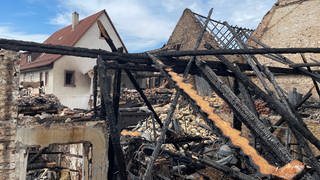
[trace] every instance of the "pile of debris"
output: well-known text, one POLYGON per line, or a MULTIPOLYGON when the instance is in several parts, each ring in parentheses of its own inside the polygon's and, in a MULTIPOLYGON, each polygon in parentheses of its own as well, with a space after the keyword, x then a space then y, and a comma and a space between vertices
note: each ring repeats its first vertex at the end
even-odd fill
MULTIPOLYGON (((175 115, 172 121, 173 121, 170 127, 178 136, 197 136, 205 139, 214 141, 216 136, 212 133, 210 127, 208 127, 200 116, 198 116, 193 112, 191 107, 188 105, 184 107, 178 107, 175 115)), ((144 121, 139 123, 132 131, 137 131, 141 133, 141 137, 149 141, 155 141, 159 137, 161 129, 159 125, 154 120, 152 116, 151 116, 144 121)), ((167 115, 170 108, 170 104, 167 105, 155 107, 155 110, 158 114, 161 119, 165 119, 167 115)))
MULTIPOLYGON (((171 99, 171 96, 174 90, 170 89, 160 88, 151 88, 153 89, 148 89, 144 90, 144 92, 148 99, 151 104, 166 104, 170 103, 171 99)), ((120 101, 120 106, 123 107, 136 107, 141 106, 145 103, 144 102, 139 93, 134 89, 124 89, 121 94, 120 101)))
POLYGON ((33 115, 40 114, 44 112, 49 113, 58 113, 58 111, 64 107, 56 96, 52 94, 44 94, 46 95, 36 96, 22 96, 17 99, 18 109, 18 113, 20 114, 29 115, 33 115))
MULTIPOLYGON (((223 176, 222 172, 216 171, 210 173, 213 169, 206 166, 193 158, 202 154, 204 161, 217 161, 223 165, 227 164, 235 165, 238 161, 233 150, 224 139, 216 136, 205 122, 192 108, 185 100, 180 99, 172 121, 168 129, 168 135, 163 146, 160 154, 155 163, 155 168, 158 172, 152 177, 158 177, 164 179, 191 179, 208 178, 210 179, 223 176)), ((129 171, 131 178, 141 177, 145 172, 153 152, 155 142, 159 140, 161 129, 152 116, 143 121, 138 123, 134 128, 129 131, 123 129, 122 134, 121 143, 124 149, 129 171)), ((232 116, 221 110, 224 104, 220 98, 213 94, 211 97, 205 97, 216 110, 224 114, 224 116, 232 116)), ((155 105, 154 108, 161 119, 165 119, 170 109, 170 104, 164 105, 155 105)))

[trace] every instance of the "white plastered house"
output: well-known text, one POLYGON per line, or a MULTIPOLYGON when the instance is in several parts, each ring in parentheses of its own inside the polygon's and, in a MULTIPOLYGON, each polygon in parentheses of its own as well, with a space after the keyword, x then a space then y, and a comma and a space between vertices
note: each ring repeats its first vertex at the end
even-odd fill
MULTIPOLYGON (((95 59, 70 56, 57 55, 42 53, 24 53, 21 57, 20 67, 21 73, 20 78, 20 82, 38 82, 42 81, 44 84, 46 94, 53 94, 57 96, 62 104, 71 108, 77 108, 86 109, 90 106, 88 104, 92 94, 92 69, 96 63, 95 59)), ((79 20, 79 14, 75 12, 72 15, 72 24, 61 29, 52 34, 44 43, 49 44, 98 49, 111 50, 105 41, 101 36, 96 20, 100 20, 105 27, 109 35, 117 48, 123 47, 125 52, 127 52, 126 48, 109 17, 105 10, 103 10, 81 20, 79 20)))

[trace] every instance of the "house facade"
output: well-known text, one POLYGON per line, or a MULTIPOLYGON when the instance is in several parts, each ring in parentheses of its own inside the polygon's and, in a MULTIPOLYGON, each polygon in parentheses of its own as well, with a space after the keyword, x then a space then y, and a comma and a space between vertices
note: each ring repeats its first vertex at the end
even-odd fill
MULTIPOLYGON (((89 102, 92 95, 92 79, 93 81, 92 69, 96 63, 96 59, 57 55, 43 53, 39 54, 31 53, 25 53, 21 55, 21 67, 20 82, 38 82, 42 81, 45 88, 45 93, 49 94, 53 94, 57 96, 62 104, 68 107, 85 109, 89 108, 89 102)), ((125 51, 127 51, 124 44, 121 39, 105 10, 103 10, 79 21, 79 16, 75 11, 72 16, 72 24, 59 30, 50 36, 44 43, 49 44, 98 49, 111 50, 105 41, 101 36, 97 23, 99 19, 105 27, 109 35, 117 48, 123 47, 125 51)))

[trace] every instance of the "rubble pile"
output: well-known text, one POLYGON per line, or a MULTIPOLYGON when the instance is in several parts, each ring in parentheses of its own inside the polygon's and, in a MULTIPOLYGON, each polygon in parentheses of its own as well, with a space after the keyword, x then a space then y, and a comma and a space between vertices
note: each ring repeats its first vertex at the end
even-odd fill
MULTIPOLYGON (((166 104, 170 103, 172 93, 175 91, 171 89, 157 88, 153 88, 151 89, 147 89, 143 91, 151 104, 166 104)), ((121 94, 120 101, 120 106, 125 107, 136 107, 140 106, 144 104, 143 100, 140 95, 136 90, 130 89, 124 89, 121 94)))
MULTIPOLYGON (((223 164, 229 164, 233 165, 237 162, 234 153, 224 140, 216 136, 202 118, 194 112, 191 106, 182 98, 180 99, 167 133, 168 134, 160 154, 155 163, 155 167, 157 174, 153 174, 153 177, 157 177, 163 179, 191 179, 208 178, 210 179, 218 177, 222 179, 223 173, 211 168, 206 168, 206 166, 193 158, 193 154, 198 157, 201 154, 204 159, 211 161, 218 161, 223 164)), ((158 140, 162 128, 154 121, 152 115, 144 121, 138 123, 138 125, 129 131, 123 129, 121 140, 128 165, 129 174, 132 179, 140 177, 145 173, 146 169, 154 148, 154 143, 158 140)), ((205 98, 217 112, 222 112, 224 105, 223 100, 214 95, 205 98)), ((155 105, 154 108, 161 120, 164 120, 168 114, 171 104, 155 105)))
MULTIPOLYGON (((205 124, 204 120, 194 113, 191 107, 188 105, 184 107, 178 107, 176 111, 172 122, 169 128, 172 129, 181 136, 199 136, 203 138, 209 139, 213 141, 215 140, 215 135, 210 131, 210 127, 205 124)), ((142 137, 149 141, 155 141, 153 130, 153 125, 155 126, 156 139, 160 134, 161 129, 158 123, 153 124, 151 115, 147 120, 139 123, 134 130, 140 132, 142 137)), ((167 105, 155 107, 155 111, 159 114, 160 119, 165 119, 167 115, 170 108, 170 104, 165 104, 167 105)))
POLYGON ((22 96, 17 99, 18 109, 18 113, 21 114, 30 115, 41 114, 42 112, 51 113, 57 113, 63 106, 55 95, 51 94, 44 94, 46 95, 36 96, 22 96))

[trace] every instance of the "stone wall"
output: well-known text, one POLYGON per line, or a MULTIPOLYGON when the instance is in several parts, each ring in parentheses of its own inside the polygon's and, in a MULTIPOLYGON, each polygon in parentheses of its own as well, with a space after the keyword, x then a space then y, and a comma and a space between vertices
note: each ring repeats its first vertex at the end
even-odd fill
POLYGON ((18 94, 18 77, 17 71, 18 69, 16 53, 8 51, 0 50, 0 179, 14 179, 15 171, 15 145, 16 125, 17 109, 15 105, 15 100, 18 94))
MULTIPOLYGON (((255 31, 253 36, 269 46, 275 48, 288 48, 311 47, 320 47, 320 38, 319 34, 320 30, 320 0, 279 0, 265 16, 255 31)), ((276 79, 285 90, 290 91, 293 87, 297 88, 298 92, 305 94, 313 85, 313 84, 310 78, 303 76, 293 76, 289 77, 280 77, 276 79)), ((289 67, 261 56, 258 56, 260 62, 270 66, 289 67)), ((303 61, 300 54, 294 54, 290 55, 284 55, 296 63, 303 63, 303 61)), ((320 54, 305 54, 308 62, 313 62, 312 59, 319 60, 320 58, 320 54)), ((254 42, 250 42, 251 45, 259 47, 254 42)), ((315 70, 319 70, 319 68, 312 68, 315 70)), ((312 94, 316 95, 316 91, 312 94)))

